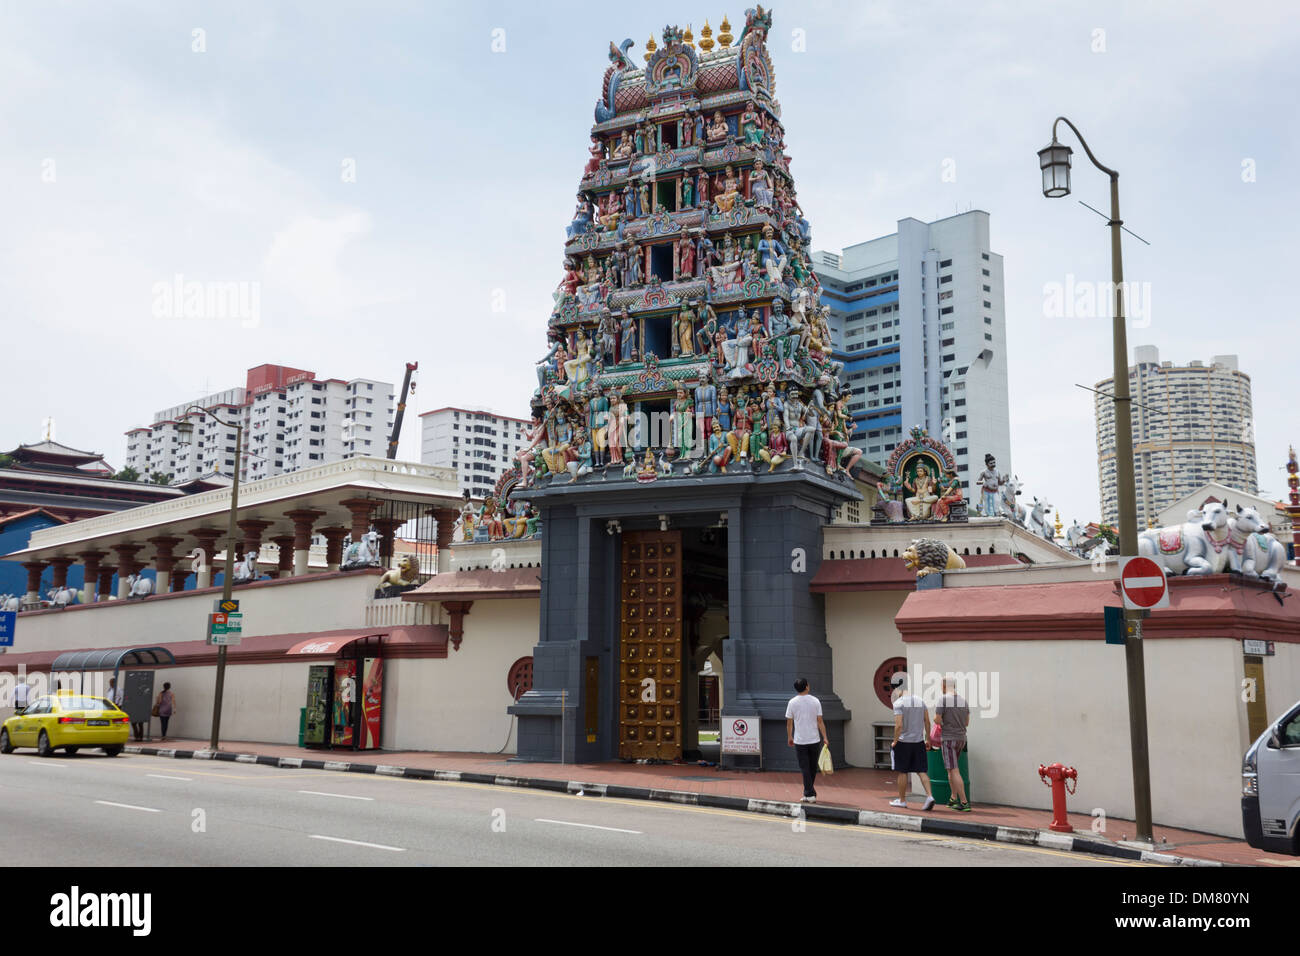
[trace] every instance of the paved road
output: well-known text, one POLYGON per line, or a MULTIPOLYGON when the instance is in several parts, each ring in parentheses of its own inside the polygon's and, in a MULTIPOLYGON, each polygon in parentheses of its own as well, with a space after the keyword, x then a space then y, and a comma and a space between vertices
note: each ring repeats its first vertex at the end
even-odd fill
POLYGON ((878 829, 807 823, 799 833, 788 819, 723 810, 465 784, 416 781, 365 775, 130 755, 111 758, 87 751, 45 759, 19 752, 0 759, 0 862, 79 866, 442 865, 705 865, 728 866, 769 865, 1132 866, 1129 862, 1049 850, 878 829))

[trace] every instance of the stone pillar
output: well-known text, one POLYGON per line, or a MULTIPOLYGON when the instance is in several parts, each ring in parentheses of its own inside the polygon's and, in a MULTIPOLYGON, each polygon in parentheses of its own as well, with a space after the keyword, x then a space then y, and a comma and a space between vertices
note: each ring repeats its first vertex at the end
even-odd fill
POLYGON ((242 547, 244 552, 259 550, 262 542, 262 536, 265 531, 274 522, 258 519, 244 519, 236 522, 237 526, 243 534, 242 547))
POLYGON ((78 555, 84 567, 84 582, 81 600, 85 603, 91 603, 97 600, 107 589, 99 585, 102 577, 101 570, 101 559, 106 556, 106 552, 98 551, 83 551, 78 555))
POLYGON ((434 518, 436 522, 436 544, 438 569, 440 573, 450 570, 450 553, 452 540, 455 532, 455 523, 458 519, 460 514, 459 509, 447 507, 429 509, 426 513, 434 518))
POLYGON ((61 589, 67 587, 68 568, 76 560, 72 557, 59 556, 50 559, 50 564, 53 570, 52 586, 56 589, 61 589))
POLYGON ((326 558, 328 571, 335 572, 339 570, 342 561, 343 539, 348 533, 348 529, 341 526, 335 526, 319 529, 320 533, 325 537, 327 546, 326 558))
POLYGON ((176 559, 173 553, 175 548, 180 542, 181 538, 173 536, 159 536, 148 539, 148 543, 155 548, 155 568, 156 572, 155 593, 161 594, 171 592, 171 575, 175 565, 176 559))
POLYGON ((98 572, 98 580, 96 592, 96 601, 106 601, 111 600, 113 596, 112 585, 112 580, 115 573, 115 567, 111 566, 100 565, 98 572))
POLYGON ((312 530, 315 521, 324 515, 323 511, 308 509, 297 509, 286 513, 286 517, 290 518, 294 524, 293 547, 293 565, 292 572, 294 576, 301 576, 309 573, 309 560, 312 530))
POLYGON ((118 562, 118 599, 126 599, 129 595, 129 588, 128 577, 136 567, 136 554, 144 546, 133 544, 115 546, 111 549, 115 552, 118 562))
POLYGON ((380 502, 372 499, 364 499, 354 498, 341 501, 340 504, 348 508, 352 515, 351 534, 353 543, 357 543, 369 531, 373 512, 379 507, 380 502))
POLYGON ((197 545, 204 555, 202 568, 197 572, 196 589, 204 589, 212 586, 215 557, 218 550, 218 542, 224 532, 219 529, 207 527, 199 527, 188 533, 197 540, 197 545))
POLYGON ((276 578, 285 578, 293 576, 294 564, 294 551, 293 547, 295 535, 274 535, 269 540, 278 548, 278 561, 277 568, 272 576, 276 578))
POLYGON ((47 566, 45 562, 33 561, 23 563, 23 567, 27 570, 27 588, 23 604, 34 604, 40 602, 40 581, 44 570, 47 566))
POLYGON ((388 517, 374 519, 373 524, 380 535, 380 557, 381 565, 386 568, 390 567, 394 553, 395 545, 395 531, 404 522, 400 519, 388 517))
POLYGON ((171 593, 183 592, 185 588, 185 583, 190 571, 188 567, 184 566, 173 569, 171 573, 170 590, 171 593))

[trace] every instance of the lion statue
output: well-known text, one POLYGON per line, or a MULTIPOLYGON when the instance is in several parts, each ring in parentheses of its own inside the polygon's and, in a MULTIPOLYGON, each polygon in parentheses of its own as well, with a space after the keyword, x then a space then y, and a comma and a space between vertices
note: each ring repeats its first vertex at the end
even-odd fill
POLYGON ((908 570, 916 571, 918 580, 933 573, 956 569, 964 569, 966 565, 962 557, 955 552, 945 541, 931 538, 912 539, 902 556, 908 570))
POLYGON ((381 576, 378 588, 383 589, 407 589, 417 584, 418 570, 415 560, 408 554, 400 560, 396 568, 387 571, 381 576))

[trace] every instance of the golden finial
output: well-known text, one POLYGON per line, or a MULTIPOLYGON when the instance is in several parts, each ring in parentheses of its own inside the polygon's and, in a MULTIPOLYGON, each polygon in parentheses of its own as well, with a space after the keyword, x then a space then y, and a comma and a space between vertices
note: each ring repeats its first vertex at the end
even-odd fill
POLYGON ((690 23, 688 26, 682 38, 683 43, 688 46, 694 48, 694 39, 690 23))
POLYGON ((1058 510, 1055 516, 1055 526, 1056 537, 1060 537, 1063 528, 1063 524, 1058 510))
POLYGON ((725 14, 720 26, 721 31, 718 35, 718 42, 722 48, 729 48, 734 38, 730 32, 731 26, 725 14))
POLYGON ((644 59, 648 63, 657 48, 657 45, 651 33, 646 46, 646 51, 644 55, 644 59))
POLYGON ((700 49, 706 53, 710 52, 716 44, 712 38, 713 32, 706 18, 705 24, 701 32, 701 38, 699 44, 700 49))

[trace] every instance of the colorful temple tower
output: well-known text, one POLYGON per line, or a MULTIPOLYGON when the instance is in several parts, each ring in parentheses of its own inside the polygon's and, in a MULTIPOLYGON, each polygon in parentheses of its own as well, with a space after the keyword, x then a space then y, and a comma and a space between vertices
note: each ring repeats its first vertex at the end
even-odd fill
POLYGON ((677 759, 695 751, 696 674, 711 657, 723 661, 724 714, 762 719, 766 766, 794 766, 784 740, 784 709, 795 676, 810 678, 838 747, 846 712, 833 693, 821 598, 807 589, 820 561, 822 527, 842 501, 859 496, 850 477, 862 451, 850 445, 853 426, 809 254, 811 232, 797 201, 766 42, 772 15, 758 6, 750 11, 734 46, 727 28, 716 50, 710 34, 695 49, 689 33, 667 26, 639 69, 628 55, 631 39, 610 48, 573 217, 533 401, 533 445, 521 455, 513 499, 538 508, 545 533, 541 633, 534 657, 534 689, 511 710, 520 717, 519 754, 523 759, 677 759))

